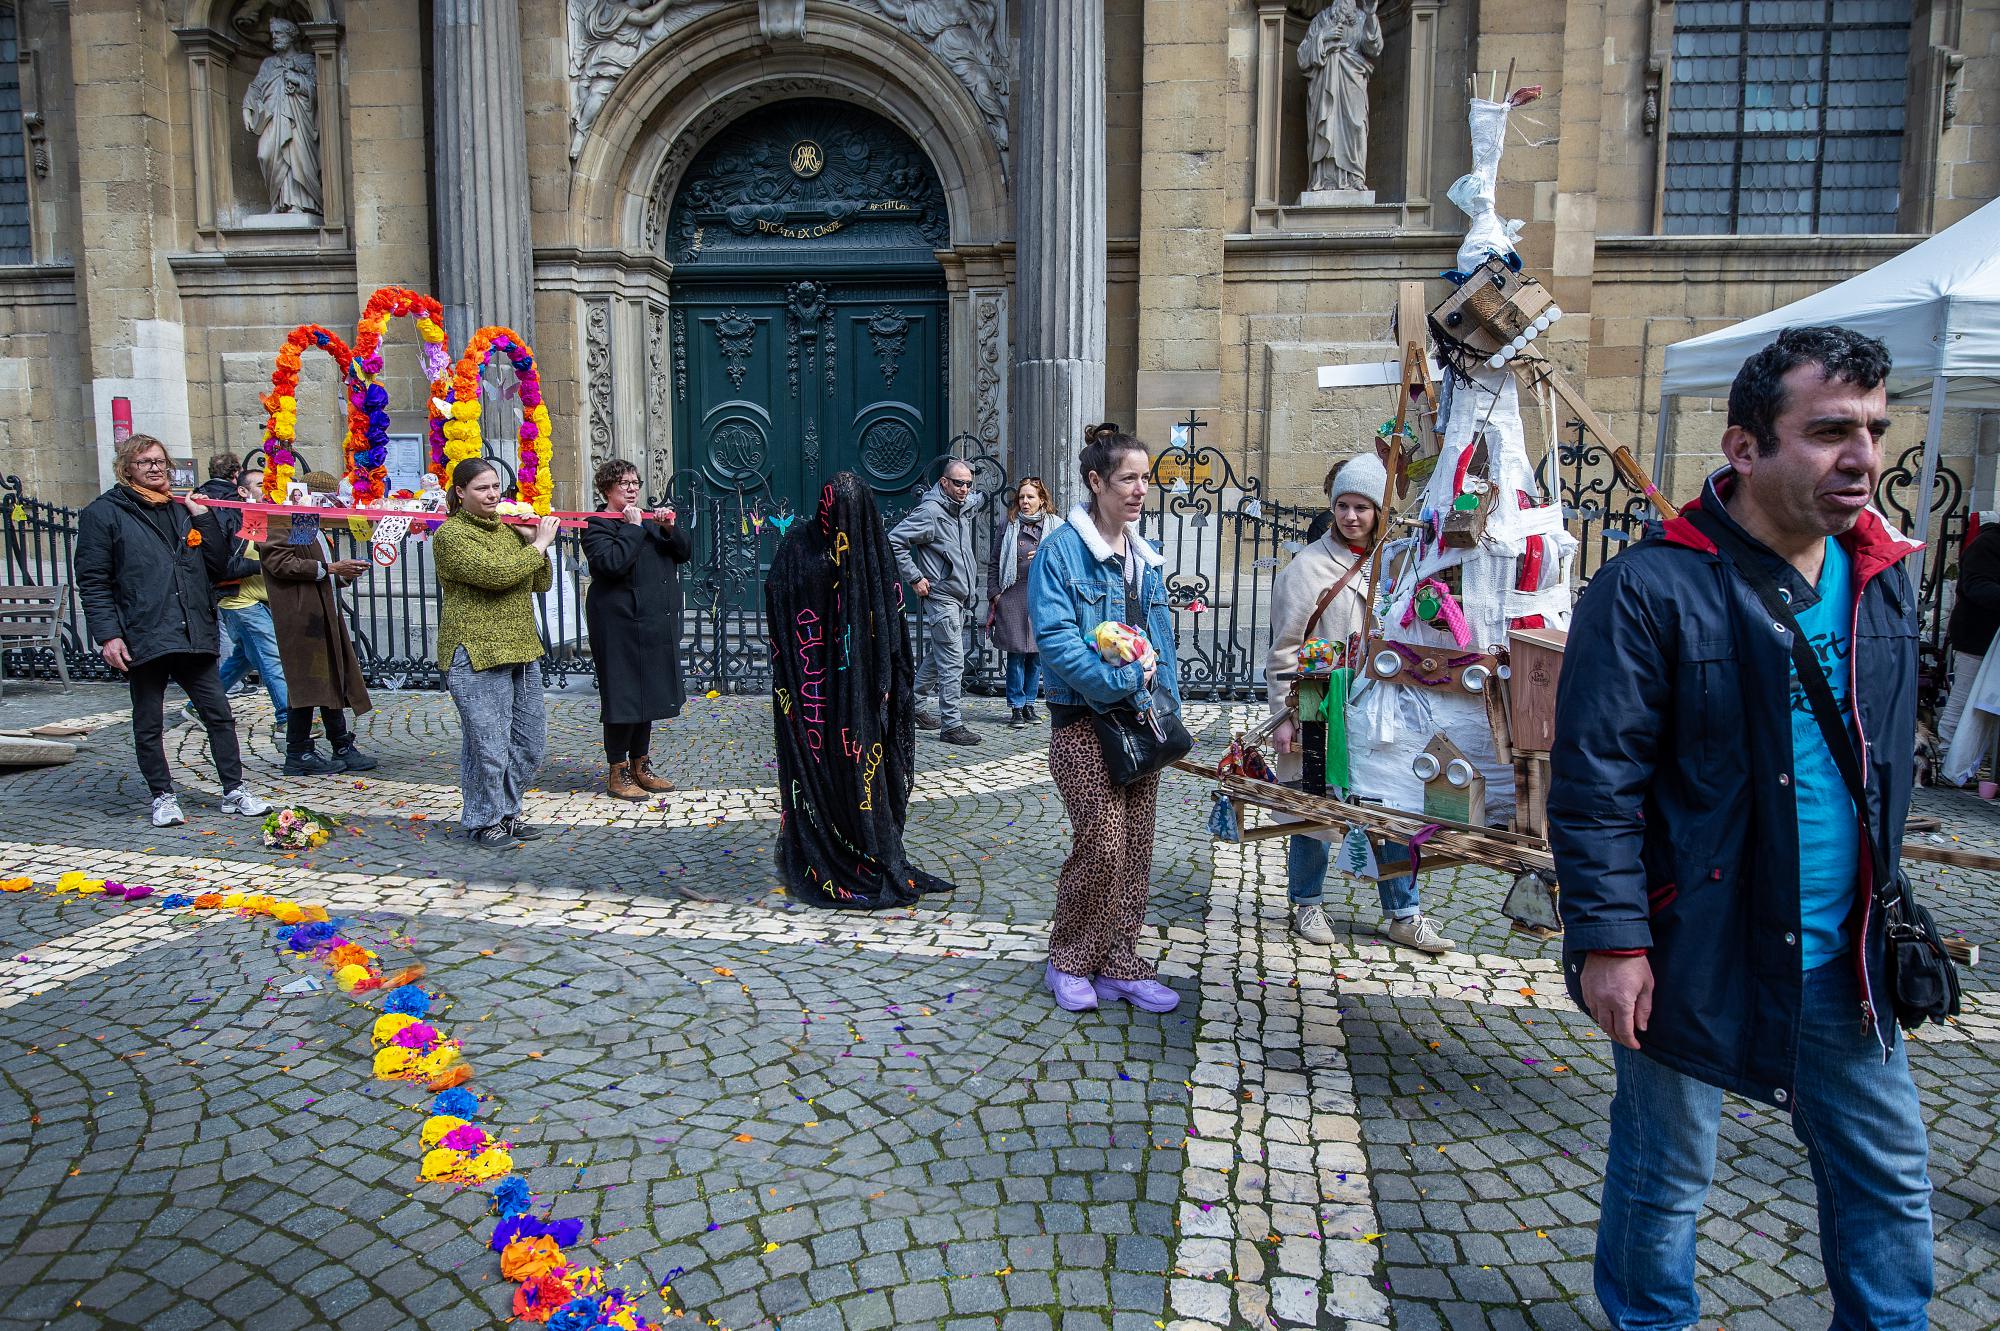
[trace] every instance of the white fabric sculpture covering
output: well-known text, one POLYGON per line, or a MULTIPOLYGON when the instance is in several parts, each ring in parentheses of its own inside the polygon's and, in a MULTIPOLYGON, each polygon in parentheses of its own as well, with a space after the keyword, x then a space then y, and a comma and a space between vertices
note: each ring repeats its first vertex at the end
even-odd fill
MULTIPOLYGON (((1385 549, 1377 607, 1380 634, 1392 641, 1464 652, 1504 650, 1510 619, 1540 613, 1550 628, 1567 629, 1572 608, 1568 576, 1577 544, 1564 528, 1559 504, 1547 504, 1529 459, 1515 375, 1478 364, 1469 383, 1447 377, 1440 405, 1443 449, 1415 512, 1433 532, 1434 520, 1451 509, 1460 460, 1481 433, 1487 442, 1489 483, 1495 491, 1484 534, 1472 550, 1447 547, 1411 535, 1385 549), (1472 641, 1462 648, 1451 634, 1416 618, 1405 628, 1402 617, 1422 581, 1458 568, 1461 603, 1472 641), (1516 590, 1520 560, 1534 536, 1545 539, 1543 572, 1536 590, 1516 590), (1522 494, 1536 502, 1524 508, 1522 494)), ((1424 792, 1412 764, 1435 734, 1444 733, 1485 775, 1488 820, 1503 819, 1515 804, 1512 768, 1497 757, 1483 695, 1379 681, 1361 687, 1348 713, 1350 770, 1355 794, 1402 810, 1421 812, 1424 792)), ((1491 253, 1510 255, 1520 222, 1503 222, 1494 210, 1494 192, 1509 107, 1476 99, 1470 109, 1475 169, 1453 186, 1449 196, 1473 219, 1458 257, 1461 271, 1471 271, 1491 253)))

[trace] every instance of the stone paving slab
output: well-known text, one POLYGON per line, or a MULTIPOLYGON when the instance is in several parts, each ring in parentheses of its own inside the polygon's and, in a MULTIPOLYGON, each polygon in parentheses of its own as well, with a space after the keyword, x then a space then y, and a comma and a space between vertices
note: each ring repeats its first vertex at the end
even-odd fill
MULTIPOLYGON (((71 768, 0 777, 0 873, 81 868, 165 888, 242 887, 331 902, 390 964, 423 959, 517 1162, 562 1215, 578 1215, 614 1281, 648 1287, 647 1316, 674 1327, 1334 1328, 1601 1327, 1588 1273, 1610 1077, 1607 1044, 1562 996, 1554 947, 1511 933, 1499 919, 1500 876, 1466 868, 1432 876, 1425 895, 1466 949, 1436 960, 1380 944, 1372 884, 1328 883, 1339 946, 1298 947, 1285 931, 1282 842, 1214 847, 1201 783, 1175 774, 1163 786, 1155 900, 1144 944, 1185 999, 1175 1015, 1056 1013, 1038 983, 1066 824, 1040 758, 1045 730, 1008 731, 990 700, 969 707, 988 744, 965 752, 922 739, 911 847, 961 890, 881 918, 795 908, 771 884, 768 715, 757 700, 697 700, 656 742, 662 764, 693 788, 637 810, 597 794, 595 700, 551 694, 551 763, 531 806, 549 840, 495 855, 452 834, 455 717, 442 694, 388 694, 362 729, 384 766, 363 778, 278 779, 267 727, 250 742, 252 779, 290 800, 363 811, 353 830, 319 853, 284 858, 261 848, 248 821, 219 816, 195 732, 173 732, 191 823, 165 832, 145 824, 120 724, 101 729, 71 768)), ((507 1310, 479 1194, 417 1183, 417 1092, 367 1079, 369 1008, 331 991, 281 992, 310 968, 272 950, 269 923, 21 893, 0 898, 0 1053, 0 1326, 495 1326, 507 1310)), ((1732 1100, 1700 1256, 1706 1327, 1810 1327, 1828 1317, 1803 1158, 1782 1117, 1732 1100)), ((1938 1183, 1938 1327, 2000 1325, 2000 1186, 1993 1149, 2000 1015, 1982 967, 1963 1026, 1913 1046, 1938 1183)), ((1993 880, 1963 870, 1921 872, 1942 920, 1990 942, 1993 880)), ((1962 845, 2000 846, 1993 807, 1956 791, 1920 795, 1962 845)), ((1213 706, 1193 717, 1213 743, 1227 722, 1213 706)))

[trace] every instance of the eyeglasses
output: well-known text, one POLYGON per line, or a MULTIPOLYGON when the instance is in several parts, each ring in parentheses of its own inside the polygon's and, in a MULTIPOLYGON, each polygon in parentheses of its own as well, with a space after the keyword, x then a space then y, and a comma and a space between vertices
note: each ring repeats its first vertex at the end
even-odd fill
POLYGON ((168 460, 160 458, 144 458, 133 461, 130 465, 135 469, 158 470, 166 470, 169 466, 168 460))

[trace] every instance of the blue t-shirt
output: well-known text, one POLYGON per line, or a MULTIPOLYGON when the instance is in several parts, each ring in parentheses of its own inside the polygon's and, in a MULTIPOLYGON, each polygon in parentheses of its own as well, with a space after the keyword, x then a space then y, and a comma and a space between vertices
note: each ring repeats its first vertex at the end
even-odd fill
MULTIPOLYGON (((1803 969, 1809 970, 1841 956, 1847 951, 1846 922, 1855 897, 1859 855, 1859 834, 1854 802, 1793 669, 1790 691, 1800 868, 1800 894, 1803 969)), ((1817 589, 1818 601, 1810 608, 1795 612, 1798 623, 1820 662, 1844 720, 1852 726, 1849 661, 1853 604, 1851 558, 1836 540, 1829 538, 1817 589)))

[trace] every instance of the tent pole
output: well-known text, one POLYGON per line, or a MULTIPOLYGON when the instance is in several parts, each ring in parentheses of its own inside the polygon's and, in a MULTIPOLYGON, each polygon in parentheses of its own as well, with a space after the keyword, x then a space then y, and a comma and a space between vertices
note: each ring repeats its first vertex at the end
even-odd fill
POLYGON ((1662 481, 1664 470, 1667 443, 1669 436, 1670 415, 1675 398, 1663 391, 1660 398, 1656 419, 1656 436, 1651 475, 1655 489, 1663 489, 1662 481))
POLYGON ((1940 443, 1943 416, 1948 381, 1942 374, 1933 379, 1918 498, 1919 506, 1916 537, 1924 544, 1916 553, 1917 566, 1915 578, 1918 588, 1922 588, 1929 553, 1928 546, 1931 535, 1931 508, 1940 443))

